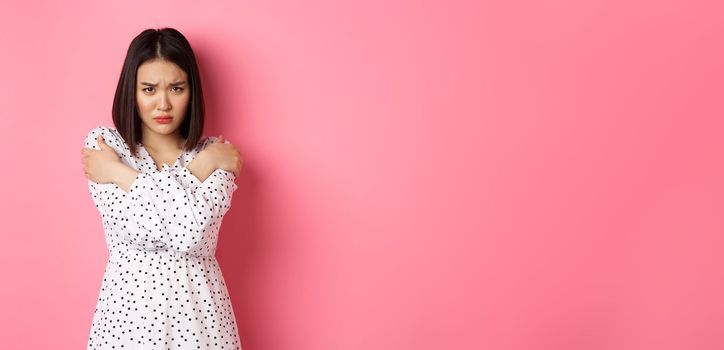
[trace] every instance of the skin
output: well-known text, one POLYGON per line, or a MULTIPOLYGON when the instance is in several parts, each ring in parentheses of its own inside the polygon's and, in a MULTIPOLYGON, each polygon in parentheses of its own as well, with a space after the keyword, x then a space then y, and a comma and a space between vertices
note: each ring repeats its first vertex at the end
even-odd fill
MULTIPOLYGON (((161 59, 155 59, 143 63, 137 71, 136 104, 142 124, 142 144, 151 156, 159 170, 163 164, 172 164, 183 151, 182 146, 185 140, 180 133, 180 127, 185 117, 190 97, 187 75, 182 69, 172 62, 161 59), (170 124, 159 124, 153 118, 162 115, 174 117, 170 124)), ((124 163, 110 146, 108 146, 100 135, 97 140, 100 150, 85 148, 81 150, 85 174, 87 178, 97 183, 114 183, 127 193, 139 172, 124 163)), ((225 144, 222 135, 217 140, 198 153, 187 167, 192 174, 202 181, 217 169, 227 170, 238 176, 242 166, 243 161, 237 148, 232 144, 225 144)))

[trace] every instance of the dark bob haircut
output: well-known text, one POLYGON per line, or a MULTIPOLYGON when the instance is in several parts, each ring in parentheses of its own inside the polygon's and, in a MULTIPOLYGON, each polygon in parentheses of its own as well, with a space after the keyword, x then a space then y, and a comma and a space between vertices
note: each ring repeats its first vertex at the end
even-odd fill
POLYGON ((189 80, 190 98, 185 118, 180 126, 180 134, 187 140, 183 148, 188 151, 194 148, 202 136, 204 124, 205 109, 199 70, 194 53, 188 41, 178 30, 170 28, 146 29, 133 39, 129 46, 115 93, 112 110, 112 117, 114 125, 130 149, 132 155, 136 155, 142 138, 142 122, 138 113, 136 98, 137 73, 138 67, 148 60, 161 59, 175 63, 186 73, 189 80))

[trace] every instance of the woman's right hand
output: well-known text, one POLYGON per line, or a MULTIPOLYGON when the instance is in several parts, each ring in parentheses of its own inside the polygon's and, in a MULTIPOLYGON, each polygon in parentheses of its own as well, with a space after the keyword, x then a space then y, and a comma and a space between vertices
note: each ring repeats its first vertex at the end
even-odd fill
POLYGON ((238 176, 243 164, 243 159, 237 147, 230 143, 227 143, 223 136, 218 136, 214 142, 210 144, 203 150, 199 153, 205 153, 205 155, 214 166, 213 167, 234 173, 237 178, 238 176))

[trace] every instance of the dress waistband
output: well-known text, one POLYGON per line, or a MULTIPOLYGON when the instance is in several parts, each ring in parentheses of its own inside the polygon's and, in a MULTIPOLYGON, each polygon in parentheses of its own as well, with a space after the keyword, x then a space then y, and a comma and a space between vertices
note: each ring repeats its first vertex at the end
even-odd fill
POLYGON ((214 255, 208 255, 194 254, 170 250, 143 250, 124 247, 121 249, 114 249, 109 251, 110 259, 118 257, 133 258, 168 258, 185 259, 208 260, 214 260, 216 259, 214 255))

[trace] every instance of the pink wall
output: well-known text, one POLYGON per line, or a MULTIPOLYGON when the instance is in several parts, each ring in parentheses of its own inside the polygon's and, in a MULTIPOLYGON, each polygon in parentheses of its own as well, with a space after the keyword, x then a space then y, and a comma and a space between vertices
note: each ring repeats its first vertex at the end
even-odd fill
POLYGON ((80 152, 85 134, 97 124, 109 125, 112 96, 128 43, 146 27, 175 26, 189 38, 199 57, 209 105, 208 135, 222 133, 242 148, 246 161, 232 207, 223 226, 218 256, 229 286, 245 350, 324 349, 724 349, 724 238, 723 93, 724 63, 724 8, 715 1, 370 1, 351 3, 312 0, 251 2, 99 1, 0 4, 0 104, 2 111, 1 229, 0 338, 4 349, 82 349, 85 345, 107 255, 100 223, 81 170, 80 152))

